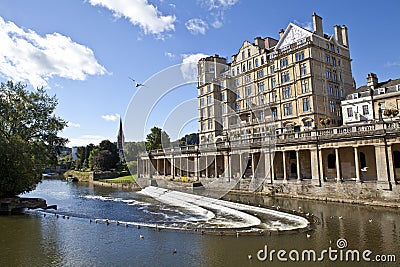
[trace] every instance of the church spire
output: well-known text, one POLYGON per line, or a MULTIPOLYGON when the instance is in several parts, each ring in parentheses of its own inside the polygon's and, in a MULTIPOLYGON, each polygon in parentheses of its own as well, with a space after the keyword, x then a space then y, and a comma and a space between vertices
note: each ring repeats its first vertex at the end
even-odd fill
POLYGON ((124 136, 122 124, 122 120, 120 117, 120 124, 118 133, 117 142, 117 147, 119 155, 122 161, 123 156, 123 152, 124 136))

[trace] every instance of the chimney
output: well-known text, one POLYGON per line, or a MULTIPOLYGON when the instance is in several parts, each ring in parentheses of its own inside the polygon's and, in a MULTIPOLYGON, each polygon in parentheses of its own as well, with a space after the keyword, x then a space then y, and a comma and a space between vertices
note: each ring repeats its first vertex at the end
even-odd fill
POLYGON ((279 32, 280 38, 281 39, 283 37, 284 31, 282 28, 279 32))
POLYGON ((314 32, 315 34, 323 37, 323 31, 322 18, 319 16, 314 12, 312 17, 313 19, 313 24, 314 32))
POLYGON ((265 48, 265 40, 260 37, 256 37, 254 40, 255 45, 261 48, 265 48))
POLYGON ((376 74, 374 73, 369 73, 367 76, 367 87, 371 87, 369 88, 374 89, 377 87, 378 82, 378 78, 376 74))
POLYGON ((346 26, 344 24, 343 26, 342 24, 341 29, 343 44, 344 46, 349 47, 348 36, 348 30, 346 26))
POLYGON ((334 28, 334 32, 336 41, 340 44, 343 45, 342 30, 341 26, 337 25, 335 25, 334 28))

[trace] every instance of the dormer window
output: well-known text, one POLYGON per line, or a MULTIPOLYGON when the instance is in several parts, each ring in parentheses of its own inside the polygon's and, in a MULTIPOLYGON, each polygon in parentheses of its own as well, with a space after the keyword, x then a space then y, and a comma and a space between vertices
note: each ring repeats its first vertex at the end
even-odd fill
POLYGON ((353 99, 358 99, 358 93, 354 93, 353 95, 353 99))
POLYGON ((379 88, 378 90, 378 94, 385 94, 386 89, 385 91, 386 88, 379 88))

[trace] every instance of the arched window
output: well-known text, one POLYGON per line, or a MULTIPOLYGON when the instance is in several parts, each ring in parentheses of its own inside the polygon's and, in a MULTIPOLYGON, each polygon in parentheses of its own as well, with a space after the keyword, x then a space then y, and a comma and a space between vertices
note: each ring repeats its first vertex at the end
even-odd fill
POLYGON ((400 152, 398 151, 394 151, 393 153, 394 167, 396 168, 400 168, 400 152))
POLYGON ((366 160, 366 158, 365 153, 361 152, 360 153, 360 168, 364 168, 367 167, 366 160))
POLYGON ((336 163, 336 156, 333 154, 329 154, 328 157, 328 169, 335 169, 336 163))

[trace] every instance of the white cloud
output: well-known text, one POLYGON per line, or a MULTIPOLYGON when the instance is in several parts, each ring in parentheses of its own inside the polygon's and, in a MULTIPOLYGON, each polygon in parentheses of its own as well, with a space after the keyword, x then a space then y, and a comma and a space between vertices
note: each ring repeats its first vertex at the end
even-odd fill
POLYGON ((197 77, 197 65, 198 61, 202 58, 208 57, 208 55, 201 53, 197 53, 195 54, 185 54, 181 55, 182 57, 182 64, 180 68, 182 73, 183 78, 187 81, 196 81, 197 77))
POLYGON ((194 18, 189 20, 185 23, 186 28, 188 29, 190 33, 195 35, 200 33, 201 34, 205 34, 208 27, 208 24, 204 21, 202 19, 194 18))
POLYGON ((400 67, 400 62, 388 62, 383 66, 388 67, 400 67))
POLYGON ((222 27, 224 19, 225 11, 234 6, 240 0, 202 0, 201 2, 207 7, 210 13, 210 14, 213 18, 213 22, 211 23, 210 23, 212 27, 217 28, 217 29, 222 27))
POLYGON ((116 113, 116 114, 104 115, 100 116, 103 117, 101 118, 107 121, 115 121, 119 119, 120 117, 120 115, 116 113))
POLYGON ((56 76, 74 80, 85 80, 88 75, 102 75, 106 73, 106 69, 98 63, 92 50, 87 47, 72 41, 70 37, 64 36, 58 33, 47 34, 43 37, 39 35, 34 31, 29 29, 25 30, 19 27, 12 22, 5 22, 1 16, 0 19, 0 75, 7 79, 19 81, 28 81, 34 87, 42 86, 47 87, 49 78, 56 76))
POLYGON ((176 57, 176 55, 170 52, 166 52, 163 54, 167 57, 172 59, 176 57))
POLYGON ((67 145, 70 147, 77 146, 85 146, 91 144, 98 145, 101 141, 105 140, 109 140, 112 141, 113 139, 109 137, 98 135, 83 135, 76 138, 68 138, 69 141, 67 145))
POLYGON ((158 35, 168 31, 172 31, 175 29, 174 22, 176 21, 176 17, 173 15, 163 16, 153 4, 149 4, 147 0, 133 0, 129 1, 123 0, 89 0, 89 3, 94 6, 101 6, 107 8, 113 12, 114 17, 118 18, 123 17, 128 19, 134 25, 138 25, 142 29, 145 34, 153 34, 158 35))
POLYGON ((67 127, 72 127, 79 128, 80 126, 80 124, 71 122, 70 120, 67 124, 67 127))
POLYGON ((227 8, 228 8, 234 5, 239 1, 237 0, 203 0, 203 1, 207 6, 208 4, 209 9, 227 8))
POLYGON ((293 23, 307 30, 312 32, 314 31, 312 22, 300 22, 296 20, 294 20, 293 23))

